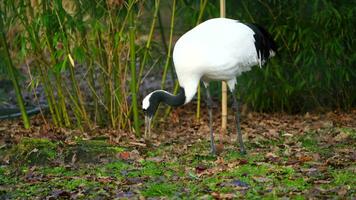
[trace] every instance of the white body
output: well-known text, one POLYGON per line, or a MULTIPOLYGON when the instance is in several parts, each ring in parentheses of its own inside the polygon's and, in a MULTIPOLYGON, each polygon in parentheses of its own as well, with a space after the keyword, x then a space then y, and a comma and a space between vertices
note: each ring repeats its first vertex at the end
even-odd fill
POLYGON ((196 93, 200 78, 206 85, 211 80, 223 80, 227 81, 230 90, 234 90, 236 82, 236 76, 239 76, 242 72, 250 70, 252 66, 261 64, 256 51, 254 33, 248 26, 235 20, 223 18, 215 18, 202 23, 186 33, 176 42, 173 53, 173 59, 179 83, 185 90, 185 94, 186 98, 185 103, 190 102, 196 93))

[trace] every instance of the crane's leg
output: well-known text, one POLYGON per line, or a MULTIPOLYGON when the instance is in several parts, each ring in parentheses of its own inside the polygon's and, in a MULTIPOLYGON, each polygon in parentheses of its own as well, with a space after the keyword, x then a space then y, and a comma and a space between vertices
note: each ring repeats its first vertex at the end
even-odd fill
POLYGON ((240 123, 240 118, 239 107, 239 103, 237 99, 236 98, 236 93, 233 91, 231 91, 233 98, 233 105, 235 109, 236 115, 237 132, 237 135, 240 147, 240 153, 242 154, 246 154, 246 152, 243 142, 241 130, 240 123))
POLYGON ((211 149, 211 153, 214 155, 216 155, 216 149, 214 141, 213 129, 212 124, 212 109, 213 103, 211 97, 210 92, 207 85, 205 85, 207 99, 207 103, 209 118, 210 137, 211 149))

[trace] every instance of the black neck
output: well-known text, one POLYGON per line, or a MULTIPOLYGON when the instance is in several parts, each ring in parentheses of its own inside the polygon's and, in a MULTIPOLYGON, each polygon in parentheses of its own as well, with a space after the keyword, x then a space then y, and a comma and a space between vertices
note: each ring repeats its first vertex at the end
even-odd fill
POLYGON ((163 102, 168 105, 176 107, 184 104, 186 99, 185 94, 184 88, 180 87, 179 92, 177 95, 174 95, 162 90, 158 90, 152 93, 152 95, 149 100, 150 101, 150 105, 149 106, 146 110, 146 114, 151 117, 153 117, 153 116, 157 110, 160 103, 163 102))
POLYGON ((185 93, 184 88, 180 87, 179 91, 177 95, 173 95, 169 93, 161 91, 159 95, 162 97, 160 97, 161 101, 171 106, 173 106, 175 107, 183 105, 185 102, 186 96, 185 98, 185 93))

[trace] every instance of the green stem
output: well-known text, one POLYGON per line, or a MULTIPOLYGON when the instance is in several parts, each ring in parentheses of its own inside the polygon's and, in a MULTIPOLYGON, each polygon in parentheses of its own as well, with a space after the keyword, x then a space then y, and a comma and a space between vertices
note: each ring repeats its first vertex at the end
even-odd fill
POLYGON ((167 53, 168 51, 168 49, 165 36, 165 32, 163 26, 161 15, 160 10, 158 12, 158 21, 159 29, 161 37, 161 38, 165 52, 167 53))
MULTIPOLYGON (((44 58, 43 60, 42 49, 40 46, 40 41, 39 36, 35 33, 38 33, 38 27, 35 31, 35 27, 30 23, 30 20, 26 14, 28 12, 23 12, 19 11, 18 13, 20 21, 24 27, 27 32, 28 38, 32 47, 33 48, 36 60, 38 62, 40 77, 46 96, 53 122, 54 122, 55 126, 62 126, 62 122, 60 116, 58 107, 53 94, 53 88, 51 83, 48 79, 47 75, 47 71, 44 66, 48 66, 48 64, 44 58)), ((15 13, 16 12, 18 11, 15 11, 17 7, 15 6, 14 1, 10 1, 11 3, 12 11, 13 9, 15 13)), ((32 13, 33 15, 32 7, 30 7, 30 14, 32 13)), ((35 16, 29 16, 32 20, 35 16)), ((28 5, 31 1, 27 1, 28 5)), ((45 5, 43 2, 43 6, 45 9, 45 5)))
MULTIPOLYGON (((99 63, 98 67, 100 68, 101 72, 99 75, 101 77, 97 78, 99 79, 100 88, 103 88, 103 95, 102 100, 103 98, 103 103, 107 106, 109 105, 110 99, 109 89, 107 83, 106 85, 107 76, 108 78, 107 67, 107 61, 105 53, 105 48, 102 39, 100 30, 97 30, 95 34, 95 40, 97 44, 96 45, 98 49, 98 57, 99 63)), ((100 110, 100 111, 103 121, 105 121, 109 120, 108 118, 109 114, 108 116, 109 109, 104 112, 103 110, 100 110)))
POLYGON ((0 14, 0 30, 1 34, 0 39, 0 43, 3 48, 3 54, 5 58, 7 68, 14 87, 17 99, 18 104, 20 108, 23 121, 25 129, 29 129, 30 127, 30 123, 25 107, 24 102, 19 84, 17 78, 15 74, 15 69, 12 62, 10 54, 9 49, 4 31, 4 24, 2 16, 0 14))
POLYGON ((145 50, 142 62, 141 61, 140 69, 138 77, 137 91, 138 91, 144 68, 146 63, 149 50, 150 50, 152 37, 153 37, 154 30, 158 15, 159 8, 160 2, 160 0, 155 0, 155 8, 153 17, 152 21, 148 38, 145 48, 145 50))
POLYGON ((48 66, 47 62, 46 64, 40 63, 39 68, 40 73, 41 81, 45 90, 45 91, 47 98, 48 104, 50 105, 50 109, 52 106, 53 114, 51 110, 52 118, 53 120, 57 121, 57 123, 61 128, 63 125, 63 121, 60 112, 60 106, 56 101, 53 91, 53 87, 52 84, 48 78, 48 72, 44 66, 48 66))
POLYGON ((133 114, 134 122, 134 129, 137 136, 140 136, 139 120, 138 115, 137 95, 136 90, 136 60, 135 39, 135 32, 134 15, 133 8, 134 2, 135 1, 131 0, 130 3, 131 4, 129 8, 129 30, 130 50, 130 61, 131 77, 130 86, 132 101, 133 114))
MULTIPOLYGON (((56 73, 55 76, 55 81, 57 88, 57 95, 59 99, 58 109, 60 112, 60 117, 63 118, 64 122, 66 127, 70 127, 71 124, 70 121, 67 109, 66 107, 65 98, 62 91, 62 84, 63 80, 60 75, 60 73, 56 73)), ((49 38, 51 38, 50 30, 48 29, 46 29, 45 40, 47 44, 49 52, 51 59, 52 65, 53 63, 57 63, 59 62, 57 58, 55 56, 53 45, 50 41, 49 38)))
POLYGON ((167 56, 164 68, 163 76, 162 77, 161 88, 164 89, 165 84, 167 75, 167 71, 169 66, 171 62, 171 55, 173 39, 174 23, 175 16, 176 4, 176 0, 173 0, 172 11, 171 17, 170 34, 168 50, 167 56))
MULTIPOLYGON (((200 119, 201 107, 201 88, 199 83, 197 91, 197 102, 196 115, 196 119, 198 120, 200 119)), ((206 7, 207 1, 208 0, 201 0, 200 3, 199 15, 197 20, 196 25, 198 25, 201 21, 202 17, 206 7)))
POLYGON ((77 81, 75 77, 74 68, 74 63, 70 49, 68 40, 69 38, 67 34, 66 28, 60 18, 57 10, 55 10, 55 12, 58 21, 65 40, 63 41, 64 45, 68 58, 68 59, 73 62, 70 62, 69 70, 72 83, 72 87, 74 92, 75 92, 75 100, 79 103, 75 104, 79 106, 74 108, 78 109, 76 113, 80 113, 80 116, 76 116, 79 121, 80 119, 80 123, 77 124, 82 128, 82 118, 88 127, 92 127, 88 117, 80 89, 77 81))

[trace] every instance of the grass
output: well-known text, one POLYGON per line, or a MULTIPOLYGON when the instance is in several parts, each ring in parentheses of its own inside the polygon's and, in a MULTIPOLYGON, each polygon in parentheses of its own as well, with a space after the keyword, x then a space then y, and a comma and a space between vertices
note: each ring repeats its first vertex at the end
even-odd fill
POLYGON ((142 194, 147 197, 167 196, 169 197, 174 195, 177 191, 178 190, 178 186, 176 184, 164 183, 158 183, 152 182, 154 183, 148 183, 146 188, 143 190, 142 194))
POLYGON ((356 185, 356 173, 346 169, 347 170, 331 170, 331 172, 333 179, 333 184, 338 185, 350 185, 348 186, 356 185))
MULTIPOLYGON (((20 154, 22 160, 18 159, 7 165, 2 165, 0 169, 0 198, 20 199, 37 197, 41 198, 50 197, 59 198, 69 196, 73 198, 133 198, 143 197, 150 198, 170 198, 189 199, 204 198, 208 199, 219 198, 275 199, 285 197, 295 199, 305 199, 310 197, 321 198, 330 198, 342 195, 344 199, 356 196, 356 167, 354 162, 346 161, 341 165, 330 159, 330 155, 337 156, 336 152, 350 145, 350 140, 345 140, 330 148, 321 135, 314 132, 308 132, 294 139, 302 143, 294 146, 289 146, 291 152, 298 151, 303 155, 320 154, 319 160, 299 158, 297 153, 286 158, 283 150, 273 152, 275 157, 269 157, 269 147, 273 149, 287 142, 282 139, 267 143, 259 142, 260 148, 250 149, 249 155, 243 156, 238 153, 238 148, 228 143, 226 149, 219 157, 209 156, 209 142, 205 140, 194 143, 183 153, 177 153, 178 146, 162 145, 154 149, 135 149, 110 145, 105 140, 89 141, 78 140, 75 144, 68 145, 45 139, 35 139, 25 138, 16 145, 0 150, 2 155, 15 156, 20 154), (87 159, 79 159, 69 160, 65 158, 69 153, 74 154, 72 150, 76 150, 77 156, 92 157, 91 161, 87 159), (141 154, 137 157, 123 158, 117 155, 124 152, 131 152, 135 150, 141 154), (21 166, 18 170, 12 166, 21 166), (38 163, 36 159, 43 160, 38 163)), ((349 138, 354 139, 355 132, 351 129, 341 129, 349 138)))

